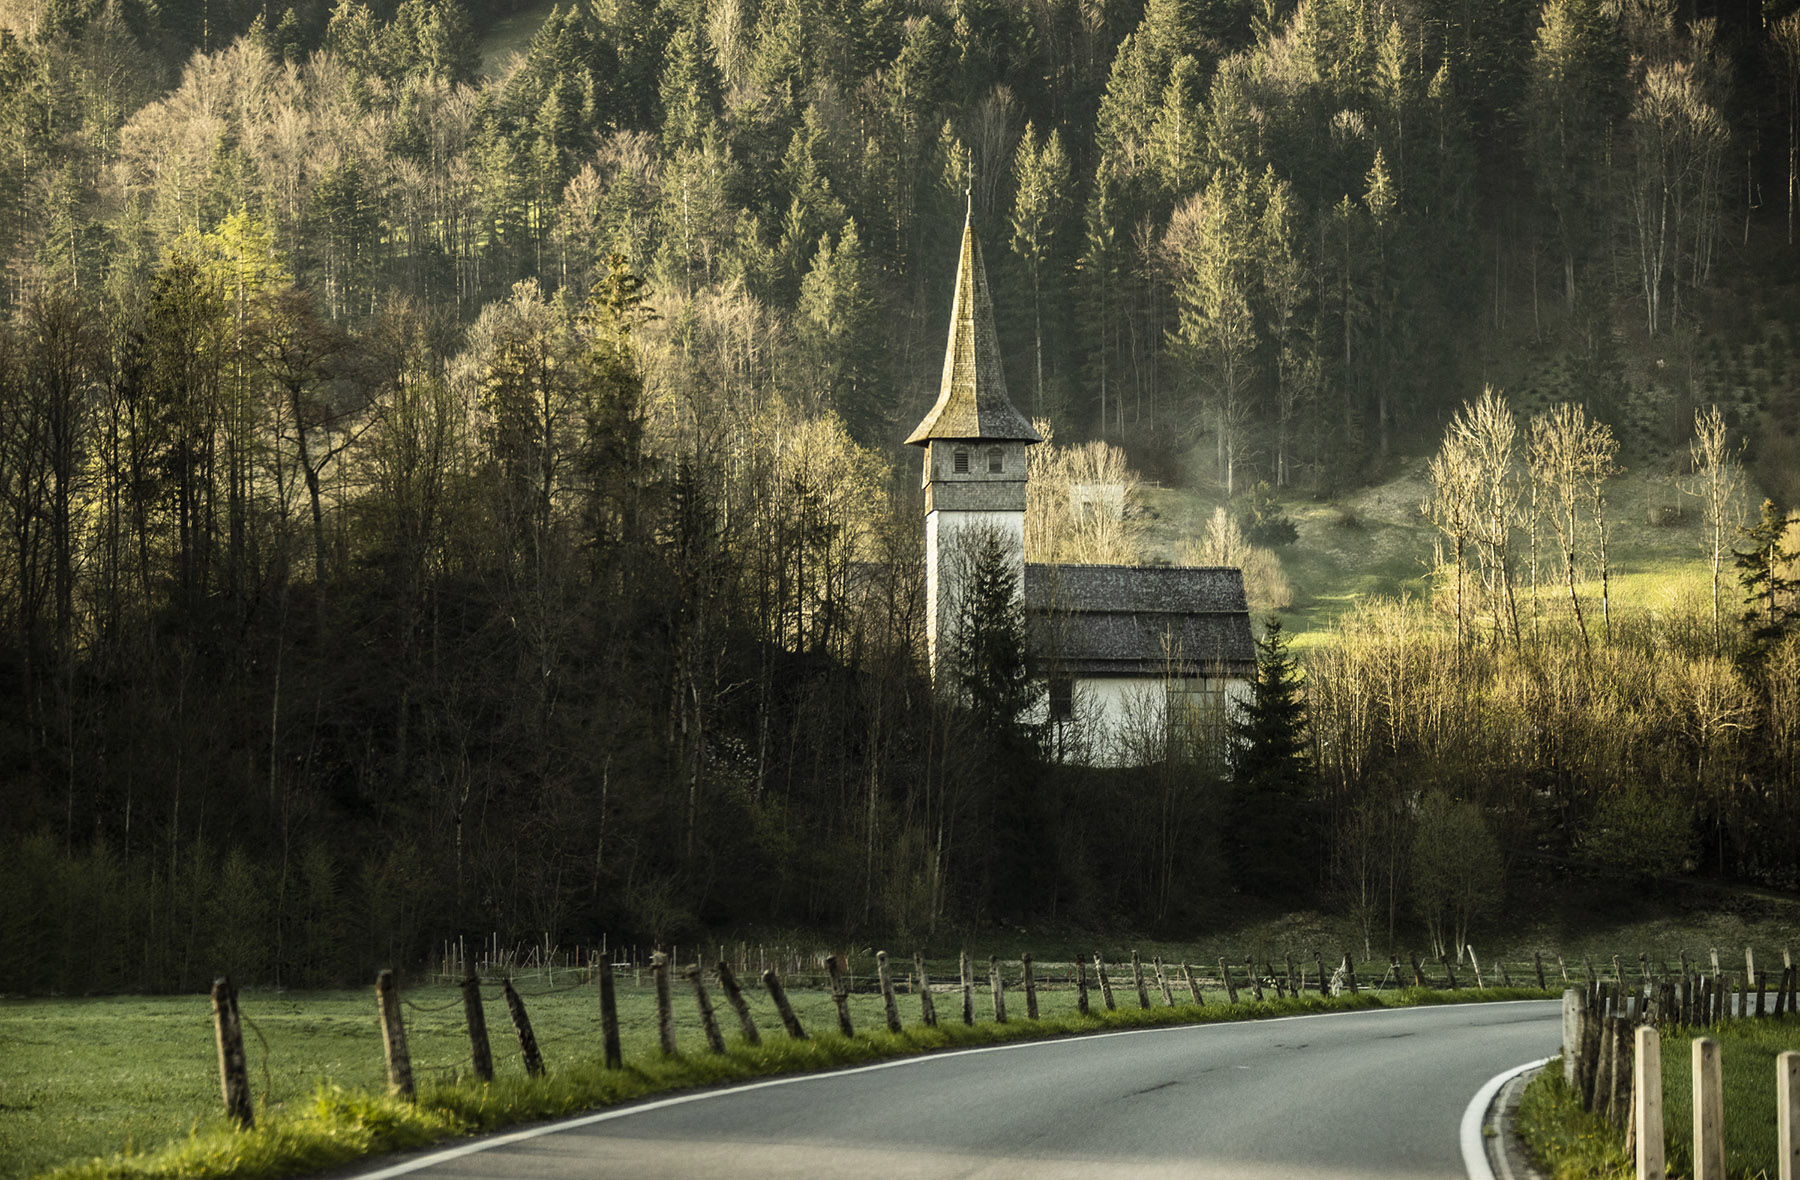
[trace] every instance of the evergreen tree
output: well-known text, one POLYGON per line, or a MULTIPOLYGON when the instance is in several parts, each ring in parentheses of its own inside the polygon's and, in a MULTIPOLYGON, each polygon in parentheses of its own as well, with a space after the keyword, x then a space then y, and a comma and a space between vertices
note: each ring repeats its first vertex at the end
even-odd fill
POLYGON ((1800 589, 1800 577, 1794 565, 1800 551, 1789 546, 1787 536, 1790 526, 1800 525, 1800 518, 1791 518, 1770 500, 1764 499, 1758 524, 1739 530, 1750 543, 1748 550, 1734 551, 1747 606, 1740 619, 1748 631, 1753 653, 1763 653, 1780 641, 1791 629, 1796 611, 1796 591, 1800 589))
POLYGON ((1038 698, 1042 686, 1031 674, 1020 589, 1002 537, 992 530, 971 534, 955 558, 963 567, 959 578, 962 588, 953 640, 953 683, 984 736, 994 743, 1010 746, 1027 736, 1025 717, 1038 698))
POLYGON ((1313 825, 1305 790, 1313 772, 1307 735, 1307 706, 1296 661, 1290 653, 1278 619, 1268 619, 1264 637, 1257 642, 1258 658, 1252 699, 1231 725, 1233 779, 1226 844, 1234 878, 1245 891, 1268 897, 1289 897, 1307 891, 1313 825))

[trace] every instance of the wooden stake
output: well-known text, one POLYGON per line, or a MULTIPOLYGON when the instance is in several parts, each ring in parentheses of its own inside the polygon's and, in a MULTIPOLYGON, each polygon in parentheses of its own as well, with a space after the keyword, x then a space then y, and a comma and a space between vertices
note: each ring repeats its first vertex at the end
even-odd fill
POLYGON ((1343 964, 1349 989, 1352 994, 1359 994, 1359 987, 1353 961, 1350 955, 1346 953, 1343 960, 1343 964))
POLYGON ((832 998, 837 1011, 840 1033, 847 1038, 855 1036, 849 1009, 844 977, 844 965, 841 956, 833 955, 827 958, 827 968, 830 980, 832 998))
POLYGON ((937 1017, 921 952, 915 952, 914 960, 915 970, 920 997, 922 1022, 926 1027, 933 1028, 937 1027, 937 1017))
POLYGON ((1029 952, 1022 954, 1023 987, 1026 997, 1028 1019, 1035 1021, 1039 1019, 1039 1012, 1036 986, 1033 970, 1033 958, 1029 952))
POLYGON ((1085 962, 1077 958, 1073 965, 1075 974, 1077 990, 1077 1007, 1079 1015, 1085 1016, 1090 1014, 1090 1004, 1085 962))
POLYGON ((391 1091, 409 1099, 416 1095, 397 988, 392 970, 383 970, 378 975, 376 991, 382 1026, 385 1053, 391 1091))
POLYGON ((746 1044, 760 1045, 760 1034, 733 972, 725 961, 721 959, 716 968, 721 987, 738 1021, 741 1035, 746 1044))
POLYGON ((693 992, 709 1048, 713 1053, 723 1055, 726 1051, 722 1034, 717 1022, 713 1006, 705 988, 700 965, 696 963, 686 969, 685 974, 693 992))
POLYGON ((762 978, 764 984, 775 1004, 790 1038, 798 1040, 806 1040, 807 1036, 789 1002, 776 970, 772 967, 764 971, 762 978))
POLYGON ((1204 1000, 1200 988, 1196 981, 1190 966, 1184 961, 1182 965, 1182 972, 1195 1007, 1204 1007, 1204 1000))
POLYGON ((672 1006, 671 985, 669 974, 669 958, 665 953, 658 951, 651 956, 651 963, 657 1015, 657 1023, 661 1053, 666 1057, 676 1056, 677 1049, 672 1006))
POLYGON ((1422 989, 1427 987, 1427 982, 1416 953, 1408 953, 1415 978, 1415 986, 1422 989))
POLYGON ((1451 990, 1458 990, 1458 984, 1449 956, 1445 955, 1440 957, 1440 963, 1446 971, 1447 975, 1448 988, 1451 990))
POLYGON ((527 1075, 531 1077, 541 1076, 545 1071, 541 1056, 524 1004, 514 988, 510 979, 503 981, 503 993, 520 1046, 522 1058, 527 1075))
POLYGON ((1538 989, 1547 990, 1545 974, 1541 951, 1534 950, 1533 957, 1538 989))
POLYGON ((1562 1005, 1562 1062, 1564 1083, 1574 1090, 1579 1090, 1579 1071, 1583 1012, 1581 995, 1576 989, 1568 988, 1563 992, 1562 1005))
POLYGON ((962 1016, 964 1025, 974 1025, 973 993, 973 975, 972 966, 967 950, 960 951, 960 972, 962 991, 962 1016))
POLYGON ((1788 1051, 1780 1054, 1776 1061, 1777 1090, 1778 1180, 1800 1180, 1800 1052, 1788 1051))
POLYGON ((1602 1118, 1606 1116, 1613 1081, 1614 1049, 1616 1041, 1616 1021, 1603 1015, 1600 1019, 1601 1027, 1591 1096, 1587 1105, 1589 1110, 1602 1118))
POLYGON ((1639 1027, 1635 1034, 1635 1064, 1633 1082, 1633 1116, 1637 1180, 1666 1180, 1662 1076, 1660 1057, 1660 1033, 1653 1027, 1639 1027))
POLYGON ((1174 1002, 1171 986, 1168 980, 1160 956, 1153 959, 1155 977, 1164 999, 1165 1006, 1174 1007, 1174 1002))
POLYGON ((899 1034, 902 1030, 887 954, 884 950, 877 953, 877 969, 879 986, 883 997, 886 1021, 890 1033, 899 1034))
POLYGON ((600 964, 599 987, 605 1069, 614 1070, 623 1068, 613 969, 609 956, 603 955, 600 964))
POLYGON ((1260 974, 1255 970, 1253 957, 1246 960, 1246 974, 1251 986, 1255 1000, 1261 1002, 1264 998, 1260 974))
POLYGON ((254 1130, 253 1104, 247 1074, 247 1062, 243 1041, 236 989, 226 976, 214 980, 211 992, 223 1098, 227 1115, 243 1130, 254 1130))
POLYGON ((1703 1037, 1692 1042, 1692 1087, 1694 1180, 1726 1180, 1726 1156, 1723 1136, 1720 1049, 1717 1041, 1703 1037))
POLYGON ((995 1023, 1006 1024, 1007 1020, 1003 980, 1000 966, 997 956, 990 956, 990 985, 995 1023))
POLYGON ((483 1082, 491 1082, 494 1078, 494 1069, 478 978, 472 975, 461 981, 466 1026, 471 1046, 473 1072, 477 1079, 483 1082))
POLYGON ((1297 977, 1295 961, 1291 952, 1285 952, 1286 977, 1289 994, 1296 998, 1300 996, 1303 985, 1303 976, 1297 977))
POLYGON ((1146 984, 1145 977, 1139 954, 1135 949, 1131 953, 1131 962, 1133 978, 1141 1009, 1146 1009, 1150 1007, 1146 984))
POLYGON ((1238 1004, 1238 993, 1225 960, 1222 958, 1219 962, 1221 976, 1228 998, 1228 1002, 1234 1005, 1238 1004))
POLYGON ((1102 957, 1096 951, 1094 958, 1097 979, 1100 984, 1104 1006, 1109 1011, 1115 1010, 1115 999, 1109 976, 1106 971, 1102 957))

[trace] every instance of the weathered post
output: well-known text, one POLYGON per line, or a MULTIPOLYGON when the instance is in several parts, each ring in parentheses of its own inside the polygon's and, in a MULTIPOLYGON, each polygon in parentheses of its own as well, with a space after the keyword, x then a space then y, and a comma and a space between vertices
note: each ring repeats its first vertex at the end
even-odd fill
POLYGON ((673 1018, 671 987, 669 975, 669 957, 663 952, 657 951, 652 954, 651 961, 660 1049, 665 1058, 676 1055, 677 1049, 673 1018))
POLYGON ((1776 1062, 1777 1088, 1778 1180, 1800 1180, 1800 1052, 1788 1051, 1778 1055, 1776 1062))
POLYGON ((1600 1048, 1605 1017, 1605 1007, 1603 998, 1599 998, 1590 990, 1582 1028, 1581 1065, 1582 1099, 1584 1109, 1593 1111, 1596 1094, 1596 1087, 1600 1058, 1600 1048))
POLYGON ((480 980, 471 974, 461 981, 466 1026, 471 1045, 473 1073, 481 1082, 490 1082, 495 1078, 489 1038, 485 1022, 485 1015, 480 992, 480 980))
POLYGON ((1343 964, 1349 991, 1353 994, 1359 994, 1359 987, 1352 958, 1347 951, 1344 956, 1343 964))
POLYGON ((1692 1046, 1692 1087, 1694 1180, 1726 1180, 1726 1157, 1723 1135, 1720 1049, 1718 1041, 1703 1037, 1694 1039, 1692 1046))
POLYGON ((1609 1101, 1613 1086, 1614 1048, 1616 1041, 1616 1020, 1601 1014, 1599 1018, 1600 1031, 1591 1097, 1588 1103, 1588 1110, 1604 1119, 1607 1114, 1609 1101))
POLYGON ((1264 999, 1260 973, 1255 968, 1253 956, 1247 956, 1246 963, 1246 976, 1251 986, 1254 998, 1258 1003, 1264 999))
POLYGON ((1234 1005, 1238 1004, 1238 996, 1236 988, 1225 960, 1221 958, 1219 965, 1222 979, 1228 998, 1228 1002, 1234 1005))
POLYGON ((1485 985, 1483 980, 1478 958, 1472 945, 1468 945, 1466 949, 1471 961, 1471 966, 1478 990, 1485 990, 1485 985))
POLYGON ((1330 978, 1323 966, 1322 954, 1315 950, 1315 965, 1318 976, 1318 984, 1320 995, 1328 994, 1330 978))
POLYGON ((223 1098, 227 1115, 243 1130, 254 1129, 253 1106, 247 1073, 247 1064, 235 987, 226 976, 215 979, 211 992, 223 1098))
POLYGON ((738 983, 728 963, 721 958, 716 968, 721 987, 738 1021, 742 1037, 747 1044, 760 1045, 760 1034, 738 983))
POLYGON ((786 1030, 791 1039, 806 1040, 807 1036, 788 999, 776 970, 772 967, 764 971, 762 977, 764 985, 776 1007, 786 1030))
POLYGON ((1622 985, 1624 980, 1624 975, 1619 954, 1613 954, 1612 959, 1615 981, 1622 985))
POLYGON ((1427 987, 1427 982, 1417 954, 1409 952, 1409 957, 1415 980, 1415 986, 1422 989, 1427 987))
POLYGON ((1635 1034, 1635 1063, 1633 1083, 1633 1122, 1638 1180, 1665 1180, 1665 1137, 1662 1104, 1662 1074, 1660 1060, 1660 1035, 1654 1027, 1639 1027, 1635 1034))
POLYGON ((1036 986, 1033 970, 1033 956, 1027 952, 1022 955, 1023 986, 1025 993, 1028 1019, 1035 1021, 1039 1019, 1039 1013, 1036 986))
POLYGON ((1756 1017, 1760 1019, 1767 1015, 1766 1001, 1767 993, 1767 971, 1756 973, 1757 990, 1755 1010, 1756 1017))
POLYGON ((1004 983, 999 962, 997 956, 990 956, 990 987, 995 1023, 1007 1024, 1004 989, 1004 983))
POLYGON ((1565 988, 1562 1000, 1562 1057, 1564 1082, 1573 1090, 1580 1090, 1580 1048, 1582 1037, 1582 1024, 1585 1013, 1581 992, 1573 988, 1565 988))
POLYGON ((1597 980, 1591 957, 1584 954, 1583 961, 1587 979, 1587 983, 1590 989, 1593 987, 1597 980))
POLYGON ((1084 1016, 1089 1015, 1090 1011, 1089 993, 1084 960, 1077 959, 1073 962, 1077 989, 1077 1006, 1078 1014, 1084 1016))
POLYGON ((714 1009, 704 985, 701 966, 698 962, 686 969, 685 973, 693 993, 709 1048, 713 1053, 723 1055, 726 1051, 724 1040, 716 1019, 714 1009))
POLYGON ((1295 962, 1291 951, 1284 953, 1285 960, 1287 983, 1289 994, 1296 998, 1300 996, 1303 979, 1297 979, 1295 962))
POLYGON ((502 985, 503 995, 519 1042, 524 1066, 528 1076, 537 1077, 544 1073, 544 1067, 539 1049, 524 1004, 508 978, 502 985))
POLYGON ((1546 979, 1541 951, 1534 950, 1533 955, 1534 964, 1538 988, 1542 990, 1547 990, 1546 979))
POLYGON ((1115 1010, 1116 1005, 1113 990, 1102 958, 1097 951, 1094 956, 1097 980, 1100 984, 1104 1006, 1109 1011, 1115 1010))
POLYGON ((1440 955, 1440 963, 1447 973, 1447 985, 1450 990, 1458 990, 1458 983, 1449 955, 1440 955))
POLYGON ((1131 953, 1131 963, 1134 982, 1139 1001, 1140 1009, 1146 1009, 1150 1006, 1147 991, 1145 977, 1139 953, 1134 949, 1131 953))
POLYGON ((604 1060, 605 1068, 614 1070, 622 1068, 622 1057, 613 968, 608 955, 602 955, 599 974, 599 995, 601 1010, 604 1060))
POLYGON ((915 951, 914 961, 915 971, 921 1002, 921 1016, 923 1024, 929 1028, 937 1028, 937 1017, 921 952, 915 951))
POLYGON ((1628 1018, 1622 1015, 1613 1017, 1614 1033, 1612 1046, 1611 1087, 1606 1109, 1608 1121, 1623 1130, 1631 1125, 1631 1102, 1632 1072, 1635 1062, 1632 1041, 1632 1025, 1628 1018))
POLYGON ((1785 966, 1777 986, 1773 1008, 1773 1016, 1778 1019, 1782 1017, 1786 1010, 1789 981, 1793 968, 1785 966))
POLYGON ((971 961, 965 948, 960 954, 960 969, 962 992, 962 1017, 964 1025, 972 1025, 974 1021, 973 994, 973 977, 971 961))
POLYGON ((383 970, 378 975, 376 990, 383 1034, 384 1047, 391 1091, 409 1099, 414 1098, 415 1090, 398 993, 392 970, 383 970))
POLYGON ((844 963, 839 955, 828 956, 826 963, 830 981, 831 993, 837 1013, 840 1033, 847 1038, 855 1036, 849 1009, 844 974, 844 963))
POLYGON ((1558 965, 1562 980, 1566 986, 1570 981, 1567 966, 1562 956, 1557 956, 1558 965))
POLYGON ((1757 974, 1753 947, 1748 945, 1745 949, 1746 973, 1747 977, 1756 978, 1757 974))
POLYGON ((883 997, 886 1022, 890 1033, 898 1034, 903 1030, 899 1014, 889 965, 887 952, 884 950, 877 953, 877 970, 880 989, 883 997))
POLYGON ((1184 961, 1182 965, 1182 972, 1193 1002, 1194 1006, 1199 1007, 1205 1006, 1200 988, 1196 981, 1189 964, 1184 961))

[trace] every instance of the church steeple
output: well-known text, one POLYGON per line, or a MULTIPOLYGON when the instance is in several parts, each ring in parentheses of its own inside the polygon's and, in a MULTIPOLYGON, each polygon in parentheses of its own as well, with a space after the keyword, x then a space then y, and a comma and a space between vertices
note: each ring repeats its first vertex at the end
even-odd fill
POLYGON ((1007 397, 991 298, 971 217, 966 218, 939 399, 906 442, 925 448, 923 480, 926 512, 927 648, 933 674, 957 619, 967 561, 961 558, 966 546, 981 536, 997 537, 1014 577, 1015 592, 1022 595, 1024 576, 1024 527, 1028 465, 1026 449, 1043 439, 1007 397))
POLYGON ((1009 399, 1006 390, 994 314, 980 249, 970 215, 965 221, 948 341, 938 400, 905 442, 926 447, 932 439, 1037 443, 1043 439, 1009 399))

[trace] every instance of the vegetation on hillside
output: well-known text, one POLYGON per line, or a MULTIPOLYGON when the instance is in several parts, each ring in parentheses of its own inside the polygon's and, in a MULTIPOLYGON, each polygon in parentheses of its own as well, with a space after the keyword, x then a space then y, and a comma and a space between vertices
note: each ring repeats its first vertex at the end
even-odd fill
MULTIPOLYGON (((0 785, 0 987, 191 988, 220 969, 281 983, 337 981, 464 931, 666 936, 753 920, 909 932, 984 921, 1186 925, 1278 863, 1281 892, 1339 898, 1388 934, 1428 912, 1410 849, 1432 808, 1502 877, 1514 852, 1796 885, 1789 506, 1796 497, 1793 218, 1800 12, 1683 10, 1667 0, 1458 7, 1435 0, 1147 0, 593 0, 553 10, 516 60, 483 63, 477 32, 506 5, 0 0, 0 785), (919 509, 899 439, 936 388, 956 236, 966 212, 986 242, 1013 398, 1063 438, 1058 480, 1124 482, 1116 443, 1146 472, 1214 483, 1244 507, 1185 550, 1199 561, 1279 548, 1295 534, 1275 497, 1350 489, 1451 433, 1433 516, 1452 551, 1430 603, 1360 607, 1306 657, 1308 767, 1295 784, 1308 824, 1254 824, 1225 752, 1188 733, 1136 733, 1139 774, 1072 767, 1023 722, 936 692, 923 675, 919 509), (1601 428, 1628 461, 1678 466, 1713 537, 1706 609, 1612 609, 1601 428), (1728 485, 1746 467, 1777 502, 1748 535, 1728 485), (1517 368, 1520 413, 1475 398, 1489 364, 1517 368)), ((1039 500, 1033 553, 1130 558, 1133 523, 1089 537, 1039 500)), ((1500 893, 1486 880, 1440 926, 1454 937, 1500 893)), ((1268 607, 1284 597, 1277 568, 1257 583, 1268 607)))

